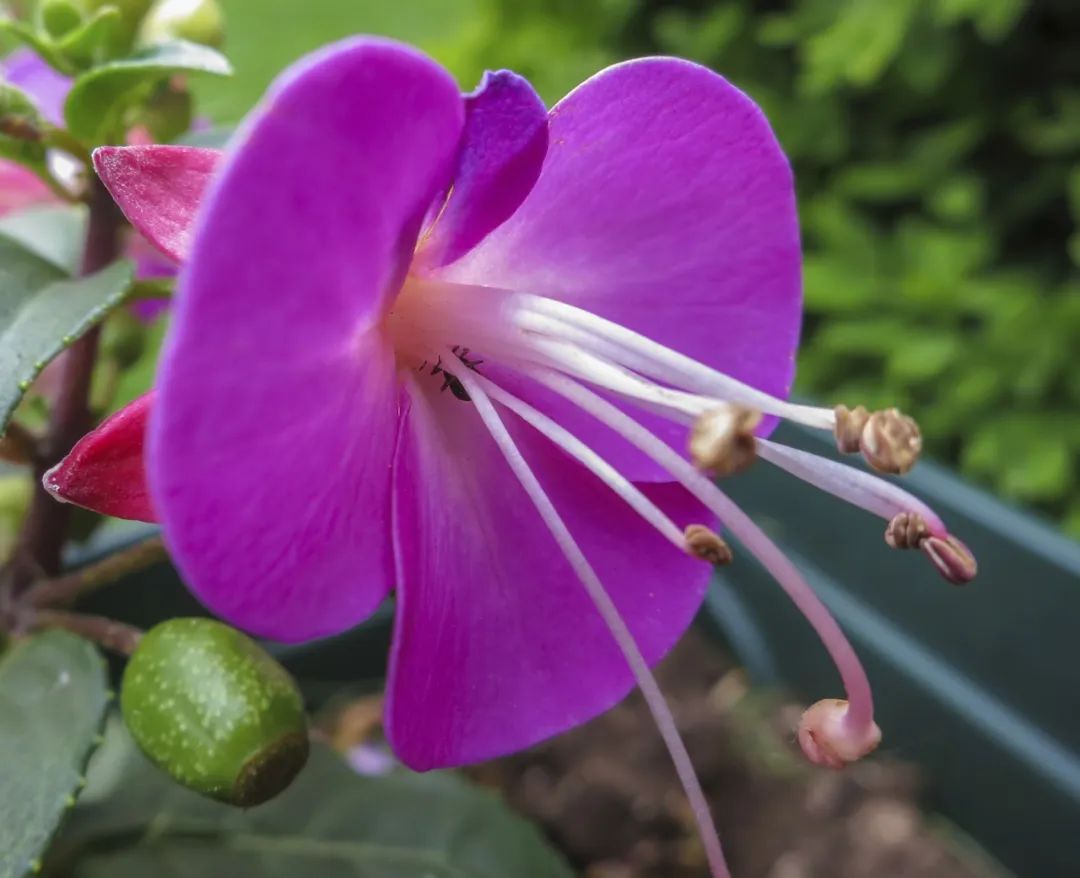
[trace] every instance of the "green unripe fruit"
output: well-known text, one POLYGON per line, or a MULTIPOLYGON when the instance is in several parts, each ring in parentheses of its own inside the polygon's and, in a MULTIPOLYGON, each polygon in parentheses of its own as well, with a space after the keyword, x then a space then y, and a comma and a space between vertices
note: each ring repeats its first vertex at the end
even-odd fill
POLYGON ((262 804, 286 788, 306 762, 309 746, 302 697, 291 676, 253 640, 226 625, 209 619, 185 618, 164 621, 145 634, 122 675, 121 700, 122 715, 137 744, 151 760, 184 786, 221 801, 244 807, 262 804))
POLYGON ((137 41, 139 46, 179 39, 214 47, 220 46, 224 39, 225 21, 224 14, 217 0, 157 0, 144 19, 139 29, 137 41))

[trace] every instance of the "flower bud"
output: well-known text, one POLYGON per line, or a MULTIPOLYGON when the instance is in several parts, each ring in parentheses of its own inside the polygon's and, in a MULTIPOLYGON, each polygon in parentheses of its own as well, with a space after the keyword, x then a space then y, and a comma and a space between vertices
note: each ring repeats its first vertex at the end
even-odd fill
POLYGON ((286 788, 306 762, 309 748, 302 697, 294 681, 278 663, 250 638, 222 623, 207 619, 181 618, 163 622, 145 634, 125 669, 121 690, 121 706, 124 719, 136 742, 148 757, 181 784, 207 796, 242 807, 260 805, 286 788))
POLYGON ((825 699, 815 703, 803 713, 798 728, 797 736, 800 746, 808 760, 815 764, 838 769, 858 760, 873 751, 881 741, 882 734, 877 724, 871 721, 865 729, 852 729, 847 721, 849 702, 841 699, 825 699))
POLYGON ((79 0, 43 0, 38 7, 38 13, 41 28, 53 39, 60 39, 76 29, 82 24, 87 10, 85 4, 79 0))
POLYGON ((144 45, 179 39, 214 47, 220 46, 224 38, 224 14, 217 0, 157 0, 143 20, 138 32, 137 43, 144 45))
POLYGON ((88 8, 89 13, 94 13, 104 7, 109 6, 115 7, 120 12, 120 18, 110 43, 113 56, 124 54, 130 50, 141 21, 151 6, 152 0, 82 0, 88 8))

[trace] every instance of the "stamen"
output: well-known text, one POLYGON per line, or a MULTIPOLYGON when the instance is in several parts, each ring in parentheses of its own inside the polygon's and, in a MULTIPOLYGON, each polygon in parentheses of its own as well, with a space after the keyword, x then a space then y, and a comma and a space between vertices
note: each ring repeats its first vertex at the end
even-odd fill
POLYGON ((628 663, 670 753, 694 814, 713 878, 730 878, 708 804, 674 720, 659 688, 633 636, 611 598, 527 462, 517 447, 480 383, 468 370, 463 370, 460 378, 478 413, 503 455, 585 588, 628 663))
POLYGON ((692 524, 686 528, 684 533, 687 550, 692 554, 716 566, 727 566, 733 559, 733 553, 729 546, 719 535, 709 528, 700 524, 692 524))
MULTIPOLYGON (((907 473, 917 460, 922 447, 921 436, 914 420, 893 408, 870 414, 861 405, 852 410, 840 405, 834 410, 791 403, 774 397, 666 347, 638 333, 567 303, 533 295, 518 295, 519 311, 515 318, 517 325, 528 331, 570 341, 576 346, 592 350, 608 360, 631 367, 642 374, 678 387, 713 397, 715 401, 736 403, 809 426, 834 432, 840 449, 846 452, 860 450, 874 469, 893 474, 907 473)), ((587 380, 594 381, 588 374, 575 373, 587 380)))
MULTIPOLYGON (((771 573, 815 630, 839 671, 849 698, 842 718, 814 730, 820 739, 823 734, 830 743, 829 752, 864 755, 876 746, 881 734, 873 719, 873 701, 868 679, 850 643, 830 613, 792 563, 750 518, 714 484, 660 439, 604 398, 565 376, 547 369, 534 369, 527 372, 531 377, 570 400, 621 435, 662 466, 719 518, 771 573)), ((804 748, 804 752, 812 761, 820 761, 822 750, 804 748)))
POLYGON ((689 447, 690 456, 697 467, 717 477, 727 476, 744 471, 752 464, 756 456, 756 444, 754 430, 761 422, 761 412, 742 406, 725 404, 708 411, 697 418, 690 432, 689 447))
POLYGON ((687 550, 683 530, 665 513, 617 470, 579 439, 549 417, 502 388, 486 377, 474 375, 474 380, 478 381, 490 398, 505 406, 544 435, 556 445, 583 464, 678 549, 687 550))
POLYGON ((766 439, 758 438, 758 456, 822 490, 889 521, 901 514, 914 514, 921 517, 932 534, 945 537, 949 532, 941 519, 924 503, 895 484, 856 468, 766 439))
POLYGON ((575 341, 588 348, 590 336, 606 342, 605 348, 609 351, 612 344, 634 356, 634 368, 670 384, 715 397, 720 400, 739 404, 816 428, 832 431, 835 425, 834 412, 828 409, 796 404, 779 399, 662 345, 634 331, 567 303, 529 294, 519 294, 518 299, 521 309, 514 319, 522 328, 563 338, 570 336, 567 325, 585 331, 574 334, 575 341))
POLYGON ((530 352, 542 354, 538 364, 555 368, 628 398, 677 415, 675 419, 690 422, 716 405, 716 401, 709 398, 656 384, 625 368, 593 355, 575 345, 558 340, 535 337, 529 343, 530 352))
POLYGON ((950 534, 945 524, 929 506, 895 484, 861 470, 797 449, 759 438, 757 442, 759 457, 811 484, 888 521, 885 533, 885 542, 893 549, 921 549, 945 579, 955 584, 968 583, 977 574, 977 563, 971 551, 958 539, 950 534))

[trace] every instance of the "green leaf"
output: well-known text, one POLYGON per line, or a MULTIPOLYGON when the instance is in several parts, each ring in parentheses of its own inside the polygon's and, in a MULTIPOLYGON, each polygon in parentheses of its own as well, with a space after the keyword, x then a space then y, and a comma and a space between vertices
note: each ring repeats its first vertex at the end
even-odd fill
POLYGON ((105 667, 102 658, 91 644, 69 633, 56 631, 35 636, 13 647, 0 662, 0 878, 17 878, 38 868, 46 846, 83 785, 85 763, 101 739, 99 734, 109 696, 105 667))
POLYGON ((76 80, 65 104, 65 117, 69 128, 75 136, 94 144, 104 142, 111 132, 121 127, 123 112, 131 101, 140 95, 145 87, 177 73, 204 73, 219 76, 231 75, 232 70, 227 59, 217 51, 197 44, 175 41, 155 45, 130 57, 107 63, 84 74, 76 80))
POLYGON ((60 280, 62 271, 11 241, 0 238, 0 430, 5 425, 25 391, 48 362, 104 317, 107 312, 122 301, 134 279, 131 263, 120 261, 93 275, 73 280, 60 280))
POLYGON ((64 205, 49 204, 25 208, 0 217, 0 236, 12 239, 28 250, 50 262, 69 275, 77 274, 85 241, 87 214, 86 205, 64 205))
POLYGON ((60 72, 70 76, 76 71, 71 64, 56 47, 55 43, 44 34, 40 34, 32 28, 24 23, 10 18, 0 18, 0 36, 11 38, 28 46, 46 62, 60 72))
POLYGON ((286 793, 264 806, 246 812, 215 803, 180 788, 152 769, 123 735, 121 741, 112 737, 93 766, 88 791, 54 850, 53 870, 71 878, 140 878, 168 864, 173 878, 201 878, 206 875, 317 876, 330 878, 569 878, 572 874, 560 856, 546 846, 535 828, 509 811, 493 794, 476 788, 451 773, 414 774, 401 771, 378 777, 356 775, 336 753, 317 746, 307 767, 286 793))
POLYGON ((115 36, 123 26, 121 13, 116 7, 106 6, 97 10, 92 17, 80 26, 57 41, 57 49, 77 66, 85 68, 104 60, 108 55, 111 46, 115 44, 115 36))

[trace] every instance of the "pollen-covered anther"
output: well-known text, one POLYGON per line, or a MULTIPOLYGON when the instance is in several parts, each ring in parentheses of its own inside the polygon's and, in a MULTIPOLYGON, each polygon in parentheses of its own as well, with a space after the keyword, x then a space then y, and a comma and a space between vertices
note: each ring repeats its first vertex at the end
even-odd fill
POLYGON ((687 551, 692 555, 716 566, 723 566, 731 563, 733 559, 733 553, 729 545, 719 535, 709 528, 700 524, 693 524, 684 529, 687 551))
POLYGON ((872 721, 862 728, 852 727, 848 720, 849 703, 842 699, 824 699, 814 704, 804 712, 799 724, 797 735, 800 746, 807 759, 815 764, 835 769, 839 769, 866 756, 879 745, 882 735, 880 727, 872 721))
POLYGON ((893 549, 917 549, 930 534, 929 528, 925 520, 921 515, 911 512, 901 512, 892 518, 886 528, 884 537, 887 544, 893 549))
POLYGON ((741 405, 725 404, 701 414, 694 423, 689 437, 689 453, 696 467, 715 476, 727 476, 743 471, 751 465, 756 457, 756 440, 753 432, 762 420, 761 412, 741 405))
POLYGON ((847 406, 841 404, 834 407, 835 423, 834 432, 838 450, 842 453, 853 453, 860 450, 862 432, 870 416, 869 412, 865 407, 860 405, 850 410, 847 406))
POLYGON ((859 446, 866 461, 876 470, 889 474, 898 475, 906 473, 915 465, 922 450, 922 438, 920 430, 914 419, 894 407, 871 414, 862 429, 859 446))
POLYGON ((948 582, 958 585, 966 584, 976 576, 978 569, 977 561, 969 548, 955 536, 950 535, 946 537, 929 536, 920 543, 920 548, 933 564, 938 571, 948 582))

